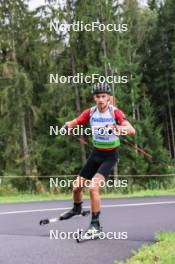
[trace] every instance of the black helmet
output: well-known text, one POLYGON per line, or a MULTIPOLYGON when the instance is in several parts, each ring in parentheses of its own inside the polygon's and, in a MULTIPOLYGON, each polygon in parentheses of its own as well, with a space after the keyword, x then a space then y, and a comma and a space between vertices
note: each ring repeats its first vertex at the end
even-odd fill
POLYGON ((106 93, 111 94, 111 87, 106 83, 96 83, 98 84, 94 84, 92 87, 92 91, 91 89, 92 94, 102 93, 106 93))

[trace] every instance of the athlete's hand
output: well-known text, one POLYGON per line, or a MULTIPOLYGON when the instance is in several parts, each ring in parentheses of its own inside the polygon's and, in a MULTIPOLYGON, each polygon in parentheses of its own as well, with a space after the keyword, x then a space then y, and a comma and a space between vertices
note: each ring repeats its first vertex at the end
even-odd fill
POLYGON ((68 128, 67 123, 66 124, 65 123, 63 127, 61 127, 60 132, 60 134, 64 135, 65 134, 68 132, 68 128))
POLYGON ((122 126, 118 125, 114 124, 116 125, 106 125, 108 132, 108 134, 114 134, 118 136, 122 135, 126 135, 125 131, 126 129, 122 126))
POLYGON ((116 126, 114 125, 106 125, 108 133, 109 134, 113 134, 114 132, 115 130, 116 132, 116 126))
POLYGON ((116 125, 116 132, 118 136, 120 136, 127 135, 127 131, 125 126, 116 125))

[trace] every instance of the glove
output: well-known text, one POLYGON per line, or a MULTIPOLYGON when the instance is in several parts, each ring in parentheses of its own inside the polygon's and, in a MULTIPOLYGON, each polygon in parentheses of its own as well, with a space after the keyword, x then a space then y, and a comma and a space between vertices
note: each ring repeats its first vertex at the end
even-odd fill
POLYGON ((61 126, 60 133, 61 135, 65 135, 68 131, 68 127, 66 123, 62 128, 61 126))
POLYGON ((108 125, 104 126, 108 129, 107 130, 108 135, 112 135, 116 129, 116 128, 115 124, 111 125, 108 125))

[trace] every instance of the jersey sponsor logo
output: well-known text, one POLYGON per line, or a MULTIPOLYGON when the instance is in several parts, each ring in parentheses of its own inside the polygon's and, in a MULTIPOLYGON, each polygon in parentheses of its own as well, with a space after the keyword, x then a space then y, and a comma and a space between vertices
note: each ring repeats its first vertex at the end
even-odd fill
POLYGON ((102 117, 98 118, 92 117, 92 121, 97 122, 112 122, 115 120, 112 118, 104 118, 102 117))

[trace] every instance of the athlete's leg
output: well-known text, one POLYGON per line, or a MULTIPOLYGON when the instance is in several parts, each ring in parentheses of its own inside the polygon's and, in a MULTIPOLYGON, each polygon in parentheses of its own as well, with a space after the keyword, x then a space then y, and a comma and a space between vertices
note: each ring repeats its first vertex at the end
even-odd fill
POLYGON ((85 184, 86 179, 78 175, 76 179, 73 184, 73 199, 74 203, 78 203, 77 204, 82 202, 83 192, 84 182, 85 184))
POLYGON ((104 186, 104 181, 106 177, 110 174, 110 171, 115 164, 117 160, 117 156, 116 151, 112 151, 114 152, 106 153, 101 153, 99 152, 97 156, 97 160, 101 161, 101 163, 99 167, 91 181, 91 185, 89 189, 90 194, 91 206, 92 216, 90 226, 87 231, 87 234, 98 234, 101 230, 99 218, 101 204, 100 195, 100 187, 104 186))
POLYGON ((73 199, 74 203, 73 204, 73 208, 67 211, 60 215, 60 220, 65 220, 70 218, 76 215, 80 215, 82 212, 82 190, 86 179, 82 178, 84 177, 77 176, 76 180, 73 183, 73 199))
POLYGON ((90 181, 96 173, 101 163, 97 162, 96 159, 96 154, 95 150, 93 150, 90 155, 86 163, 81 170, 74 184, 73 191, 73 195, 74 205, 76 205, 76 204, 80 206, 80 205, 82 201, 82 190, 86 181, 90 181))
POLYGON ((100 187, 104 181, 104 179, 105 179, 103 175, 99 173, 96 173, 94 177, 92 178, 91 183, 89 187, 90 198, 91 204, 91 208, 92 216, 90 226, 87 231, 88 234, 93 234, 94 232, 96 233, 100 232, 100 225, 99 218, 101 201, 100 200, 100 195, 99 190, 100 192, 100 187))
POLYGON ((100 191, 100 186, 101 186, 105 179, 103 175, 99 173, 96 173, 94 177, 92 178, 90 187, 89 188, 90 197, 91 203, 91 209, 92 213, 96 213, 100 211, 101 200, 100 199, 100 194, 99 189, 100 191))
POLYGON ((97 171, 100 165, 101 164, 96 164, 94 156, 94 151, 92 151, 92 152, 83 168, 81 170, 76 180, 73 185, 73 203, 74 201, 73 207, 72 209, 64 213, 60 216, 60 220, 63 220, 68 219, 74 216, 75 215, 80 215, 82 212, 82 190, 84 186, 86 180, 91 180, 94 175, 97 171))
POLYGON ((103 184, 105 179, 109 174, 111 169, 115 164, 117 157, 118 156, 114 153, 115 154, 107 154, 106 157, 102 157, 104 158, 104 161, 100 166, 97 172, 93 178, 92 179, 92 186, 90 187, 90 191, 91 205, 92 217, 90 226, 90 230, 95 228, 96 230, 100 230, 100 225, 99 218, 101 202, 100 197, 100 187, 104 186, 104 184, 103 184))

